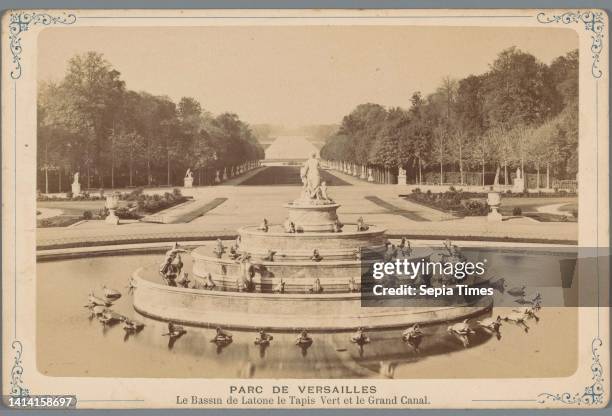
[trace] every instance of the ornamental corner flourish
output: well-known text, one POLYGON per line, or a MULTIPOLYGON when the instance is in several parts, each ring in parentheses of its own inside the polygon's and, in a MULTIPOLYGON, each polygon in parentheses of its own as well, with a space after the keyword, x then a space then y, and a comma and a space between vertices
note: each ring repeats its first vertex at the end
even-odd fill
POLYGON ((14 11, 10 13, 9 32, 10 48, 12 56, 13 68, 10 73, 11 77, 16 80, 20 78, 22 74, 21 58, 21 54, 23 50, 21 43, 21 34, 29 29, 30 25, 43 25, 47 26, 57 24, 70 25, 75 23, 77 19, 75 14, 65 14, 58 16, 53 16, 47 13, 31 12, 25 11, 14 11))
POLYGON ((591 70, 593 78, 600 79, 603 73, 599 67, 600 55, 603 49, 603 36, 605 29, 605 20, 603 12, 589 11, 569 11, 556 15, 548 15, 544 12, 538 13, 537 18, 538 22, 543 24, 558 23, 568 24, 575 23, 583 23, 586 31, 592 32, 591 36, 592 42, 591 48, 592 66, 591 70))

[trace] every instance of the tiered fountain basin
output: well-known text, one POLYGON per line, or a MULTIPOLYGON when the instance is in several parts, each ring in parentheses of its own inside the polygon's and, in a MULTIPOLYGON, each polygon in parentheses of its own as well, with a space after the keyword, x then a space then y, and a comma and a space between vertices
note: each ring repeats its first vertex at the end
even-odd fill
MULTIPOLYGON (((340 205, 327 200, 308 201, 303 198, 284 206, 289 209, 286 224, 293 223, 294 232, 288 232, 284 225, 250 226, 239 229, 238 259, 229 256, 229 247, 234 241, 222 243, 225 248, 220 256, 217 243, 200 247, 192 251, 193 268, 190 277, 193 287, 185 288, 166 285, 156 270, 137 270, 133 277, 137 287, 134 297, 134 306, 140 313, 154 318, 192 325, 243 328, 264 328, 289 331, 303 328, 314 331, 349 330, 357 327, 372 328, 404 327, 416 323, 422 324, 453 320, 483 312, 491 306, 491 298, 443 299, 432 302, 431 298, 390 300, 377 298, 365 306, 361 288, 362 274, 369 270, 369 262, 382 259, 386 248, 385 230, 369 224, 345 224, 341 231, 337 231, 339 222, 336 211, 340 205), (214 289, 205 288, 212 278, 214 289), (248 292, 240 291, 248 287, 248 292)), ((412 262, 427 261, 434 251, 426 247, 413 247, 406 259, 412 262)), ((486 279, 480 279, 466 284, 484 284, 486 279)), ((369 293, 366 287, 363 294, 369 293)))
POLYGON ((249 226, 238 229, 238 233, 241 237, 240 249, 255 255, 261 253, 267 253, 268 249, 277 250, 277 254, 283 254, 289 256, 296 253, 303 253, 308 252, 308 259, 312 254, 313 250, 325 251, 331 254, 338 253, 346 253, 349 257, 354 258, 353 251, 365 248, 370 248, 384 245, 385 239, 385 230, 376 226, 371 226, 365 231, 356 231, 356 224, 346 224, 341 232, 336 233, 326 232, 304 232, 288 233, 284 231, 283 227, 274 225, 266 232, 260 230, 255 226, 249 226))
POLYGON ((294 223, 298 232, 330 232, 334 230, 334 223, 338 218, 336 211, 341 205, 333 203, 321 204, 302 204, 294 202, 283 205, 288 209, 288 220, 294 223))
POLYGON ((359 293, 327 293, 316 294, 241 292, 229 290, 206 290, 165 286, 154 270, 137 269, 132 277, 137 288, 134 293, 134 307, 139 313, 158 320, 171 321, 188 325, 207 327, 221 326, 225 328, 246 329, 264 328, 275 331, 296 331, 300 329, 323 332, 328 331, 350 330, 360 327, 369 329, 400 328, 418 323, 423 325, 466 318, 484 313, 492 307, 492 300, 486 297, 475 299, 462 304, 433 306, 424 299, 422 305, 387 307, 362 307, 362 299, 359 293))
MULTIPOLYGON (((313 261, 311 258, 313 254, 312 250, 304 249, 313 241, 323 241, 323 236, 317 237, 311 233, 302 235, 306 240, 299 234, 278 234, 275 238, 284 239, 286 244, 274 254, 272 261, 263 259, 267 252, 255 250, 256 246, 247 245, 248 249, 244 248, 244 236, 239 249, 250 253, 254 276, 253 278, 254 292, 272 292, 282 278, 285 293, 309 293, 318 278, 324 293, 347 293, 351 279, 358 290, 365 266, 371 261, 359 259, 361 253, 383 252, 385 246, 368 246, 364 244, 367 240, 357 240, 357 244, 348 244, 343 248, 331 248, 319 249, 322 261, 313 261)), ((225 255, 219 258, 214 254, 213 246, 202 246, 192 251, 193 265, 193 280, 203 286, 209 273, 217 286, 223 290, 237 290, 237 280, 244 274, 243 264, 231 259, 225 255)), ((416 262, 429 259, 433 250, 423 247, 414 249, 408 260, 416 262)), ((380 230, 371 230, 370 236, 382 235, 380 230)), ((343 233, 337 233, 332 237, 326 233, 328 239, 335 239, 343 233)), ((252 234, 249 243, 259 240, 252 234)), ((345 244, 352 239, 348 232, 345 244)), ((268 247, 261 242, 259 247, 268 247)), ((274 234, 269 232, 262 234, 274 234)))

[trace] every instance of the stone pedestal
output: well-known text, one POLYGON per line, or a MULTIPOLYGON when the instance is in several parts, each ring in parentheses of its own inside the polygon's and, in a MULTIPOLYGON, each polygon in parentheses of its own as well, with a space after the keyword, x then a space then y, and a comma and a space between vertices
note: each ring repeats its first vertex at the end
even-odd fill
POLYGON ((109 211, 109 215, 106 217, 105 222, 111 225, 119 225, 119 218, 117 217, 115 212, 118 206, 119 197, 116 193, 111 195, 107 195, 106 200, 106 207, 109 211))
POLYGON ((406 181, 407 179, 406 175, 399 175, 398 177, 398 181, 397 185, 406 185, 406 181))
POLYGON ((106 217, 105 222, 106 223, 112 225, 118 225, 119 223, 119 218, 116 216, 115 209, 109 209, 109 215, 106 217))
POLYGON ((220 171, 218 170, 217 169, 216 174, 214 181, 215 183, 219 183, 221 182, 220 175, 220 171))
POLYGON ((524 178, 515 178, 513 183, 512 190, 513 193, 521 193, 525 191, 525 187, 524 178))
POLYGON ((72 183, 72 194, 75 195, 79 195, 81 192, 81 188, 80 183, 72 183))
POLYGON ((187 188, 192 188, 193 186, 193 177, 185 177, 184 180, 184 187, 187 188))
POLYGON ((335 203, 318 205, 314 204, 300 204, 295 202, 284 205, 288 210, 288 220, 294 223, 297 232, 333 232, 335 227, 335 223, 338 219, 336 211, 341 205, 335 203))
POLYGON ((491 209, 491 212, 487 216, 487 220, 490 222, 502 222, 502 215, 498 211, 499 207, 501 203, 501 197, 499 193, 495 192, 488 192, 487 202, 491 209))
POLYGON ((368 168, 368 179, 367 177, 368 182, 374 182, 373 172, 371 168, 368 168))

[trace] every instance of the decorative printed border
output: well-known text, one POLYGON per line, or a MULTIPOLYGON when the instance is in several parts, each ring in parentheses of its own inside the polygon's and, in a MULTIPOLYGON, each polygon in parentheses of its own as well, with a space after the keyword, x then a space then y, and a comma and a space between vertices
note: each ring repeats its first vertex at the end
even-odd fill
POLYGON ((603 367, 600 361, 599 349, 603 343, 599 337, 593 339, 591 348, 592 354, 592 362, 591 366, 592 378, 593 383, 586 387, 582 393, 572 393, 566 392, 557 394, 549 393, 542 393, 538 395, 538 403, 544 403, 548 401, 559 402, 566 404, 583 405, 593 405, 603 403, 604 396, 603 375, 603 367))
POLYGON ((11 345, 15 353, 14 361, 11 370, 11 378, 10 382, 11 388, 11 396, 22 397, 29 396, 29 389, 25 388, 22 380, 22 376, 24 369, 22 365, 22 353, 23 349, 21 341, 15 340, 11 345))
POLYGON ((594 78, 599 78, 603 75, 599 67, 600 55, 603 48, 603 35, 605 27, 605 22, 603 12, 583 11, 569 11, 559 15, 547 16, 545 12, 538 13, 537 18, 538 22, 545 24, 562 22, 563 24, 578 23, 584 23, 586 30, 594 33, 591 35, 592 41, 591 49, 593 62, 592 65, 592 74, 594 78))
MULTIPOLYGON (((10 74, 12 79, 17 80, 22 76, 21 55, 23 49, 21 43, 21 33, 27 31, 30 26, 41 25, 47 26, 59 24, 66 25, 73 25, 77 19, 75 14, 65 14, 58 16, 53 16, 47 13, 12 11, 10 15, 9 30, 10 49, 13 57, 13 68, 10 74)), ((591 361, 592 384, 585 387, 583 392, 571 393, 542 393, 538 395, 538 403, 556 402, 577 406, 602 404, 605 396, 603 381, 604 370, 600 360, 599 350, 602 346, 604 341, 597 337, 592 340, 591 348, 592 354, 591 361)), ((567 24, 574 23, 583 23, 586 31, 592 32, 591 37, 592 41, 591 50, 593 62, 592 67, 592 76, 597 79, 601 78, 604 72, 599 68, 600 56, 603 49, 603 38, 605 27, 604 16, 602 12, 586 11, 568 11, 561 14, 548 16, 546 12, 537 13, 537 21, 542 24, 559 23, 567 24)), ((17 397, 28 397, 31 391, 24 385, 22 377, 24 370, 22 361, 23 347, 21 340, 14 340, 11 345, 15 355, 11 371, 10 385, 11 389, 10 395, 17 397)))
POLYGON ((10 74, 13 79, 18 79, 22 76, 21 55, 23 49, 21 45, 21 33, 27 31, 30 25, 43 25, 47 26, 55 24, 61 24, 68 25, 76 23, 76 15, 72 14, 65 14, 61 16, 52 16, 46 13, 28 12, 19 11, 10 13, 9 33, 10 45, 10 49, 13 56, 13 60, 14 67, 10 74))

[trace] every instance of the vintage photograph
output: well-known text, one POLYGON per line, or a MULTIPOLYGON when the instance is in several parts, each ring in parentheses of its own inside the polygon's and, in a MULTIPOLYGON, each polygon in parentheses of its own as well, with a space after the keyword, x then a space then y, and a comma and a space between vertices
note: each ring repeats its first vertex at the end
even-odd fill
MULTIPOLYGON (((30 164, 9 174, 31 178, 4 183, 3 192, 31 193, 31 204, 14 203, 4 239, 18 238, 19 229, 31 231, 33 255, 15 245, 15 274, 5 275, 5 316, 11 316, 11 387, 14 398, 33 394, 27 379, 53 386, 47 394, 77 394, 78 407, 359 407, 600 406, 609 400, 601 361, 608 361, 607 308, 599 242, 608 238, 607 224, 598 220, 608 195, 599 193, 607 174, 607 137, 598 126, 607 124, 607 90, 598 94, 599 78, 607 80, 607 59, 594 54, 582 11, 566 21, 563 12, 517 11, 517 18, 496 13, 487 21, 478 13, 419 20, 408 13, 342 12, 303 11, 269 19, 261 12, 218 11, 218 15, 146 13, 74 12, 19 12, 11 17, 13 61, 5 76, 14 80, 4 92, 5 120, 13 120, 2 139, 17 162, 30 164), (476 395, 462 386, 455 397, 442 397, 421 384, 427 380, 461 380, 471 383, 528 383, 476 395), (579 375, 577 393, 557 393, 579 375), (143 380, 177 385, 161 391, 156 384, 142 391, 143 380), (125 388, 97 394, 118 379, 125 388), (26 298, 30 312, 20 312, 26 298)), ((607 23, 608 18, 590 11, 593 22, 607 23)))
POLYGON ((39 38, 37 125, 37 242, 47 248, 91 248, 43 256, 38 266, 37 361, 41 373, 57 376, 314 378, 545 377, 569 375, 575 371, 577 343, 564 341, 577 330, 575 308, 540 308, 541 286, 555 286, 574 265, 559 267, 566 257, 552 246, 576 242, 578 229, 578 68, 577 35, 567 29, 409 27, 299 27, 149 28, 49 28, 39 38), (361 307, 359 250, 384 245, 413 261, 440 253, 450 262, 462 257, 462 248, 493 263, 486 279, 497 282, 503 296, 525 300, 501 311, 484 302, 447 306, 361 307), (490 252, 491 240, 503 241, 509 236, 513 242, 490 252), (541 254, 527 251, 536 242, 549 248, 541 254))

